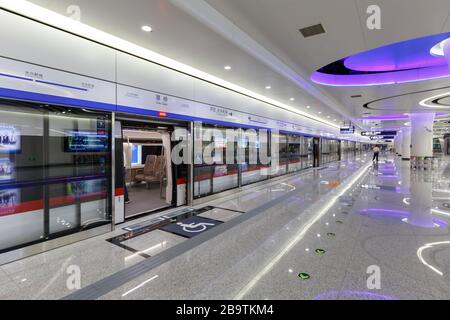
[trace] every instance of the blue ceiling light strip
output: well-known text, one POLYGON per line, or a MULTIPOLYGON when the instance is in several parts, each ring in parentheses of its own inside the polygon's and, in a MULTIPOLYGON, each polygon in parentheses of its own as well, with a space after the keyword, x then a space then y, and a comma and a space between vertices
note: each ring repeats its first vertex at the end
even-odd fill
POLYGON ((0 88, 0 97, 10 99, 31 101, 32 102, 45 103, 63 105, 73 107, 80 107, 96 109, 110 111, 116 111, 116 105, 112 104, 104 103, 72 98, 62 97, 38 93, 24 91, 4 88, 0 88))
POLYGON ((5 77, 17 79, 22 80, 29 81, 33 81, 33 79, 29 78, 22 77, 9 74, 1 73, 0 72, 0 76, 5 77))
POLYGON ((62 84, 40 80, 35 80, 36 82, 51 85, 66 88, 82 91, 88 91, 87 89, 83 88, 76 87, 62 84))
POLYGON ((72 89, 82 91, 89 91, 85 88, 82 88, 68 85, 52 82, 41 80, 35 80, 35 79, 18 76, 4 73, 0 73, 0 76, 5 77, 21 80, 35 82, 50 85, 55 86, 72 89))

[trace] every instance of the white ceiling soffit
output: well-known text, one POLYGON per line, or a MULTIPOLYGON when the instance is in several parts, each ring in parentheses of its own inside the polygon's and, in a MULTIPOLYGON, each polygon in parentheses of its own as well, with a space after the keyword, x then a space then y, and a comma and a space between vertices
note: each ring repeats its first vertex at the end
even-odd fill
MULTIPOLYGON (((207 26, 262 62, 300 87, 327 106, 334 110, 345 118, 350 119, 354 122, 357 122, 341 103, 323 91, 318 88, 310 82, 308 72, 301 70, 294 71, 292 68, 277 56, 260 44, 239 28, 225 16, 214 8, 204 0, 168 0, 172 3, 203 23, 207 26)), ((283 57, 284 60, 289 61, 287 57, 283 57)))
POLYGON ((86 38, 132 54, 140 57, 207 81, 265 102, 286 110, 309 118, 334 128, 340 128, 338 124, 326 120, 313 114, 299 110, 299 109, 263 95, 222 79, 218 77, 172 59, 118 37, 72 19, 40 6, 24 0, 0 0, 0 7, 33 19, 86 38))
MULTIPOLYGON (((276 0, 271 1, 251 0, 204 0, 235 23, 241 29, 288 64, 295 70, 304 69, 308 74, 332 62, 350 55, 381 46, 406 40, 450 31, 450 0, 341 0, 337 1, 325 0, 276 0), (382 23, 382 30, 370 30, 366 27, 367 9, 369 5, 377 5, 381 7, 382 23), (307 26, 322 23, 326 31, 326 35, 321 35, 307 40, 302 38, 297 29, 307 26)), ((419 104, 421 96, 414 93, 449 86, 449 78, 414 83, 380 86, 360 87, 318 87, 330 97, 337 100, 353 117, 358 118, 369 115, 374 116, 388 113, 395 114, 405 112, 429 112, 429 109, 421 108, 419 104), (369 110, 363 107, 364 104, 382 98, 377 104, 384 107, 379 110, 369 110), (393 103, 393 99, 384 99, 397 95, 404 95, 393 103), (350 98, 359 94, 363 96, 358 98, 350 98)), ((432 90, 428 94, 433 95, 432 90)))

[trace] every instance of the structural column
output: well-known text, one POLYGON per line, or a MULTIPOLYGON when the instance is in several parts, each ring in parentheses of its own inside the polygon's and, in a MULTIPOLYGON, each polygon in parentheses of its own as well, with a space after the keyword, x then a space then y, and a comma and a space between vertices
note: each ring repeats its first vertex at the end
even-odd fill
POLYGON ((445 58, 446 57, 449 67, 450 67, 450 39, 447 39, 444 43, 443 48, 445 58))
POLYGON ((434 226, 433 215, 431 215, 432 203, 433 200, 432 193, 433 188, 432 179, 429 177, 430 173, 419 170, 414 174, 410 174, 410 189, 409 187, 410 195, 410 215, 408 219, 411 224, 422 227, 429 228, 433 228, 434 226))
POLYGON ((410 154, 411 148, 411 128, 406 128, 402 129, 402 160, 410 160, 411 152, 410 154))
POLYGON ((396 136, 395 139, 396 147, 395 145, 396 152, 398 156, 402 156, 402 149, 403 137, 403 133, 402 131, 398 131, 396 136))
POLYGON ((421 113, 419 114, 410 114, 411 122, 411 157, 433 157, 433 128, 435 116, 435 113, 421 113))

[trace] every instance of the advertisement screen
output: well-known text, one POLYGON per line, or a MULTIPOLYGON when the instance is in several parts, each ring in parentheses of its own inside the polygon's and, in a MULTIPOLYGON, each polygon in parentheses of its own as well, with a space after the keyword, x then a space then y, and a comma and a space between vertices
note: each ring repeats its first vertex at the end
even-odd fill
POLYGON ((68 130, 64 133, 66 134, 65 141, 65 152, 71 152, 108 151, 108 135, 105 133, 100 133, 93 131, 78 131, 68 130))
POLYGON ((13 162, 12 162, 8 159, 1 159, 0 157, 0 181, 2 181, 13 180, 15 177, 15 167, 13 162))
POLYGON ((0 190, 0 216, 15 213, 16 209, 15 210, 16 206, 20 203, 20 190, 18 189, 9 189, 5 190, 0 190))
POLYGON ((95 180, 90 180, 74 182, 71 182, 67 184, 67 193, 69 194, 78 196, 90 194, 102 192, 102 191, 106 190, 106 182, 108 182, 104 179, 97 179, 95 180))
POLYGON ((19 153, 21 150, 21 134, 19 129, 15 125, 10 125, 0 124, 0 153, 19 153))

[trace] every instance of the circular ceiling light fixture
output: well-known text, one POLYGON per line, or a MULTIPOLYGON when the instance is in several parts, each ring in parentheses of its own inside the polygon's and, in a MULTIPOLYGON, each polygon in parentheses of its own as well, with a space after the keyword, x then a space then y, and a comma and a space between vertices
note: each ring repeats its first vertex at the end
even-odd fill
POLYGON ((312 74, 311 80, 316 83, 329 86, 368 86, 383 85, 405 83, 450 77, 450 70, 446 58, 438 50, 434 49, 438 43, 443 49, 443 43, 450 38, 450 32, 408 40, 362 52, 339 60, 328 65, 318 70, 312 74))
POLYGON ((152 27, 148 26, 149 25, 145 25, 140 28, 145 32, 151 32, 153 31, 152 27))
POLYGON ((437 44, 432 48, 431 47, 430 53, 431 55, 439 57, 442 56, 444 56, 444 49, 445 45, 449 40, 450 42, 450 38, 449 38, 442 41, 437 44))

